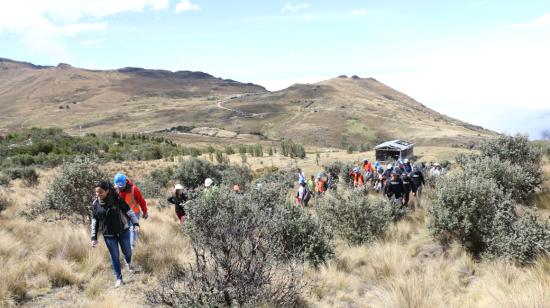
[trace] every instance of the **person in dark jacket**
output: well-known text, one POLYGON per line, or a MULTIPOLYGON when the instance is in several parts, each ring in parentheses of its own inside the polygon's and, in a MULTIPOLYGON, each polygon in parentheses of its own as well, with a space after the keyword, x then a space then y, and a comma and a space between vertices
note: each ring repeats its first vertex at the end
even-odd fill
POLYGON ((404 199, 403 200, 403 204, 404 206, 408 206, 409 201, 410 193, 414 185, 411 179, 407 173, 403 173, 401 176, 401 179, 403 184, 403 188, 404 190, 403 195, 404 199))
POLYGON ((398 174, 396 171, 392 171, 391 175, 391 179, 388 180, 385 187, 385 195, 390 199, 395 198, 393 199, 399 200, 400 204, 403 204, 403 198, 404 190, 403 183, 398 174))
POLYGON ((413 196, 420 196, 422 192, 422 188, 425 183, 425 181, 423 173, 415 166, 413 166, 412 172, 410 175, 411 180, 413 184, 412 188, 413 196))
POLYGON ((168 202, 169 202, 175 205, 175 211, 177 216, 180 223, 181 224, 183 224, 185 220, 185 215, 186 215, 184 207, 185 201, 186 203, 188 199, 186 195, 183 190, 184 189, 182 185, 176 183, 174 193, 169 199, 168 197, 168 202))
POLYGON ((134 212, 124 201, 115 190, 112 184, 104 180, 96 182, 95 189, 95 193, 97 197, 92 204, 91 239, 92 247, 96 247, 98 232, 101 228, 105 242, 110 254, 113 270, 116 278, 115 289, 123 283, 119 255, 119 245, 124 256, 129 271, 133 270, 131 263, 132 253, 130 237, 130 224, 139 232, 139 224, 134 212))

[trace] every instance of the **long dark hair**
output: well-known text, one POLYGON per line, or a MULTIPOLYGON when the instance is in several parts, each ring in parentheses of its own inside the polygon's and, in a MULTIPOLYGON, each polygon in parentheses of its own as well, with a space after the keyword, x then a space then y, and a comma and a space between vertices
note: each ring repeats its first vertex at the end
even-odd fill
POLYGON ((94 186, 96 188, 100 188, 103 190, 108 191, 109 194, 116 197, 117 195, 117 194, 112 183, 106 180, 97 180, 94 186))

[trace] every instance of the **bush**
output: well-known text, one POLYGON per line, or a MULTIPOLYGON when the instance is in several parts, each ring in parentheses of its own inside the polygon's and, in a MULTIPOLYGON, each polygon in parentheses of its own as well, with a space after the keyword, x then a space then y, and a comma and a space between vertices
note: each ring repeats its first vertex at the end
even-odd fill
POLYGON ((334 256, 333 248, 330 244, 330 240, 333 235, 320 222, 312 218, 311 214, 308 213, 302 208, 287 202, 274 209, 273 220, 278 221, 274 226, 273 234, 279 234, 283 245, 283 260, 290 260, 297 258, 301 261, 306 261, 315 267, 324 264, 334 256))
POLYGON ((8 201, 6 197, 5 197, 1 191, 0 192, 0 213, 6 209, 8 205, 8 201))
POLYGON ((241 190, 245 190, 249 187, 252 180, 253 179, 252 172, 249 167, 243 165, 239 166, 231 166, 222 171, 222 183, 226 185, 231 187, 237 183, 241 188, 241 190))
POLYGON ((294 187, 294 185, 297 181, 297 174, 287 170, 276 170, 278 171, 268 173, 260 177, 253 181, 253 186, 261 186, 266 185, 270 183, 274 183, 279 184, 284 186, 288 189, 294 187))
POLYGON ((163 191, 168 185, 174 176, 174 170, 169 167, 167 168, 154 170, 148 175, 141 180, 136 182, 137 187, 138 187, 145 197, 158 198, 162 196, 163 191))
POLYGON ((522 263, 528 262, 548 248, 549 243, 548 239, 550 230, 548 226, 538 222, 532 215, 518 216, 516 212, 516 207, 508 195, 504 194, 493 179, 480 176, 473 176, 463 172, 459 172, 437 180, 435 193, 432 198, 432 206, 428 210, 428 227, 434 236, 445 244, 454 240, 458 241, 470 252, 477 256, 509 258, 522 263))
POLYGON ((68 218, 72 216, 76 216, 81 218, 82 222, 86 222, 91 217, 91 207, 94 197, 95 181, 102 179, 106 179, 107 175, 100 169, 98 163, 87 159, 78 159, 64 164, 60 172, 54 179, 38 209, 43 210, 53 210, 57 212, 61 218, 68 218))
POLYGON ((296 304, 301 287, 299 263, 283 260, 284 252, 281 235, 276 226, 280 222, 277 215, 273 215, 274 208, 268 208, 253 201, 252 194, 236 194, 227 189, 219 189, 211 194, 209 198, 196 198, 190 208, 185 230, 191 239, 195 256, 194 264, 186 268, 175 270, 160 281, 160 286, 147 294, 148 302, 153 305, 214 307, 225 306, 292 306, 296 304))
POLYGON ((8 176, 2 173, 0 173, 0 186, 8 186, 11 180, 8 176))
POLYGON ((496 157, 486 157, 474 156, 472 157, 461 157, 457 160, 466 174, 472 177, 476 177, 480 176, 489 178, 494 180, 495 182, 504 193, 512 196, 515 201, 520 202, 526 202, 531 194, 540 186, 540 179, 535 178, 521 166, 506 160, 501 160, 496 157))
POLYGON ((504 135, 497 138, 488 140, 481 143, 480 148, 480 155, 484 157, 489 157, 498 159, 502 161, 508 161, 513 165, 521 166, 522 172, 529 180, 528 186, 540 187, 542 180, 541 160, 542 154, 540 150, 530 143, 527 137, 522 135, 510 136, 504 135))
POLYGON ((191 159, 183 161, 176 170, 174 176, 177 181, 184 186, 190 188, 194 188, 198 187, 203 184, 206 178, 211 178, 216 182, 214 183, 219 183, 221 178, 221 173, 216 169, 214 165, 207 161, 195 158, 191 158, 191 159))
POLYGON ((535 165, 540 166, 541 155, 540 151, 536 149, 536 147, 532 146, 527 137, 519 134, 515 136, 502 135, 497 138, 491 139, 484 141, 480 144, 480 152, 481 156, 490 157, 495 157, 501 160, 507 160, 514 164, 525 166, 526 165, 535 165))
POLYGON ((5 171, 8 177, 12 180, 18 179, 22 179, 26 185, 30 186, 34 186, 38 184, 39 180, 39 176, 35 168, 29 167, 12 167, 14 168, 10 168, 5 171))
POLYGON ((318 209, 318 213, 321 220, 325 223, 339 236, 351 245, 368 243, 373 241, 383 235, 394 218, 394 212, 393 205, 385 198, 372 198, 363 193, 359 193, 348 191, 340 193, 327 194, 320 202, 318 209))
POLYGON ((484 252, 484 256, 491 258, 502 257, 522 263, 529 263, 539 255, 550 252, 550 224, 539 221, 535 213, 528 212, 523 216, 519 218, 506 212, 504 213, 499 212, 495 218, 495 223, 492 234, 488 240, 488 249, 484 252))

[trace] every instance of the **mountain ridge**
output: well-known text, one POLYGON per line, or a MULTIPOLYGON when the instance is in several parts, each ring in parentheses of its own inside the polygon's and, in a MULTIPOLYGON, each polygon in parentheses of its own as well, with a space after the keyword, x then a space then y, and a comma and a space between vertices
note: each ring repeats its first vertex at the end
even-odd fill
POLYGON ((357 147, 389 139, 407 139, 424 144, 439 143, 450 145, 466 145, 494 132, 439 113, 396 90, 371 77, 367 78, 341 76, 311 84, 295 84, 285 89, 271 92, 259 85, 220 78, 200 71, 174 71, 130 67, 108 70, 88 70, 61 63, 56 66, 43 66, 0 58, 0 110, 3 120, 0 124, 0 133, 24 127, 57 125, 68 130, 104 131, 112 128, 132 132, 159 131, 178 126, 210 127, 242 134, 260 135, 271 140, 292 139, 305 144, 341 147, 357 147))

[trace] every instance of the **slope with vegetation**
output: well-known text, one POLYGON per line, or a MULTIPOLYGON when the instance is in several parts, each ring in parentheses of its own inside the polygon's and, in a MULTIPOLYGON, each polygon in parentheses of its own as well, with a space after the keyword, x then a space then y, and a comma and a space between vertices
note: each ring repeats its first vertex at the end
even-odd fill
POLYGON ((468 147, 493 133, 480 127, 468 124, 441 114, 372 78, 347 77, 343 76, 313 84, 298 84, 276 92, 268 92, 261 86, 220 79, 201 72, 151 70, 136 68, 101 71, 86 70, 65 65, 45 67, 0 58, 0 133, 34 126, 47 127, 54 123, 71 133, 112 131, 132 133, 157 131, 183 143, 237 143, 241 141, 290 139, 309 146, 360 149, 369 149, 382 140, 402 138, 409 139, 417 144, 468 147))
POLYGON ((132 161, 94 164, 86 160, 64 163, 61 169, 39 170, 41 180, 30 195, 25 183, 16 179, 0 192, 0 248, 1 262, 0 301, 2 305, 46 306, 55 304, 65 306, 167 305, 180 306, 254 306, 258 305, 412 307, 544 307, 550 300, 550 226, 536 209, 549 207, 533 196, 548 188, 548 182, 526 183, 509 178, 520 174, 500 174, 501 165, 526 164, 523 169, 532 178, 544 180, 548 175, 548 161, 522 137, 503 137, 483 143, 480 151, 461 158, 451 172, 425 191, 425 197, 413 200, 420 209, 407 213, 396 212, 394 205, 377 196, 350 191, 344 179, 347 163, 326 167, 331 170, 338 170, 343 180, 338 191, 315 201, 315 208, 305 209, 289 204, 292 196, 288 189, 296 181, 294 172, 280 171, 263 176, 245 166, 217 164, 193 158, 177 162, 165 161, 139 162, 141 167, 134 172, 132 161), (124 273, 128 285, 116 290, 105 287, 112 285, 112 275, 105 247, 90 248, 87 226, 78 222, 88 219, 82 216, 84 199, 92 200, 91 181, 73 186, 76 173, 89 180, 124 168, 144 189, 150 202, 150 219, 142 222, 143 232, 134 260, 142 267, 142 273, 124 273), (164 201, 174 183, 179 182, 197 188, 207 176, 213 178, 220 188, 214 193, 191 192, 190 215, 183 229, 178 224, 172 209, 164 201), (235 195, 229 187, 236 182, 242 183, 246 193, 235 195), (478 165, 485 174, 473 174, 478 165), (527 195, 509 193, 517 190, 525 191, 527 195), (80 202, 74 196, 85 197, 80 202))

